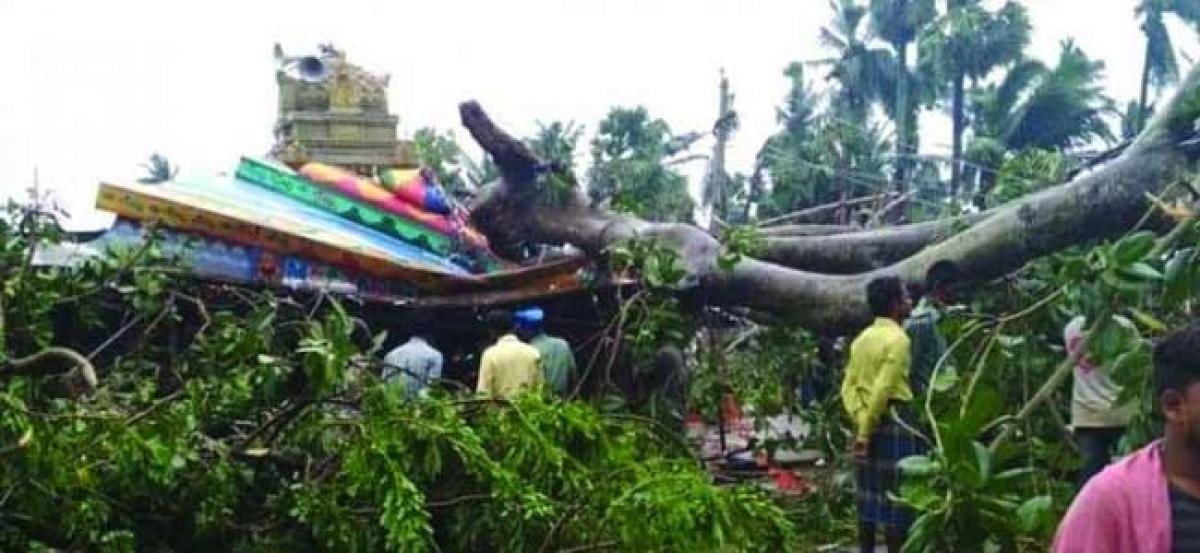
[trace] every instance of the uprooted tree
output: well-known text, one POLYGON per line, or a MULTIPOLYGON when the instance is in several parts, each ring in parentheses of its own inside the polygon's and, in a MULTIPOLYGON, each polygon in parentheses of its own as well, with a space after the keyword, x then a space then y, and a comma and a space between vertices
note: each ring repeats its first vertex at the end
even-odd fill
MULTIPOLYGON (((977 280, 986 281, 1014 271, 1033 259, 1078 244, 1119 236, 1138 224, 1157 197, 1164 195, 1171 183, 1182 182, 1182 190, 1192 190, 1185 179, 1200 151, 1196 125, 1200 112, 1200 68, 1194 68, 1168 103, 1119 156, 1060 185, 979 214, 913 224, 819 236, 770 236, 758 258, 744 258, 728 270, 717 265, 723 243, 696 226, 673 223, 655 223, 591 207, 571 174, 538 158, 523 144, 498 127, 475 101, 460 105, 461 122, 500 168, 502 179, 490 185, 476 199, 471 218, 502 250, 509 244, 532 241, 574 245, 592 256, 600 256, 613 245, 635 238, 652 239, 678 252, 687 273, 683 286, 702 288, 713 303, 744 307, 780 316, 812 329, 844 332, 867 320, 865 284, 874 278, 891 274, 910 282, 918 281, 935 262, 953 260, 977 280)), ((1157 211, 1145 224, 1160 231, 1168 227, 1170 219, 1157 211)))

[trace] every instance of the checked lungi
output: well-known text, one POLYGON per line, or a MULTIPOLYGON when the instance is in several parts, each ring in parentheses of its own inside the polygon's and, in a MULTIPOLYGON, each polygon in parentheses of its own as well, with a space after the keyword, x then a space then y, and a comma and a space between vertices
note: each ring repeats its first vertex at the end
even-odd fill
MULTIPOLYGON (((924 443, 894 420, 895 410, 883 416, 878 426, 869 438, 868 451, 864 459, 855 459, 856 500, 859 516, 862 522, 908 529, 913 520, 913 512, 888 497, 889 492, 899 495, 900 472, 897 463, 908 456, 925 454, 927 449, 924 443)), ((912 417, 904 416, 905 421, 913 421, 912 417)))

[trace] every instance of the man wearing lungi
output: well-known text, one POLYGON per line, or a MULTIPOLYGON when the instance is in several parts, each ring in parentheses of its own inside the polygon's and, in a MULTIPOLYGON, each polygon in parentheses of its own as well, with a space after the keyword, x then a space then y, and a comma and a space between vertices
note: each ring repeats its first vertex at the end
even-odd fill
POLYGON ((873 552, 877 527, 883 526, 888 552, 899 553, 907 530, 912 521, 912 513, 889 499, 888 492, 899 493, 899 473, 897 465, 902 458, 920 453, 922 449, 916 438, 888 413, 893 406, 902 417, 913 397, 909 381, 910 363, 910 338, 901 325, 911 312, 911 302, 900 280, 894 276, 872 280, 867 287, 867 299, 875 320, 851 344, 848 361, 840 392, 843 404, 855 426, 856 434, 853 446, 856 468, 856 495, 859 518, 859 543, 863 553, 873 552))

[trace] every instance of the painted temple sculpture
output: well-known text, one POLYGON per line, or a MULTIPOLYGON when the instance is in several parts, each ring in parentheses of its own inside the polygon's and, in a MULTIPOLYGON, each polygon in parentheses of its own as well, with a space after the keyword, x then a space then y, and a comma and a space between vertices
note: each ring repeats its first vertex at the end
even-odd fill
POLYGON ((67 253, 59 252, 52 263, 68 263, 113 247, 136 247, 155 231, 163 249, 200 276, 240 282, 257 282, 300 289, 321 289, 385 300, 430 295, 521 290, 538 293, 577 288, 581 261, 573 260, 524 267, 499 258, 489 249, 486 237, 470 225, 467 211, 446 195, 430 170, 417 166, 411 142, 397 138, 398 117, 388 111, 389 76, 373 74, 349 62, 342 51, 324 44, 314 56, 288 57, 275 45, 276 79, 279 89, 275 142, 266 157, 242 157, 231 175, 179 176, 157 183, 101 182, 95 207, 118 215, 109 231, 67 253))

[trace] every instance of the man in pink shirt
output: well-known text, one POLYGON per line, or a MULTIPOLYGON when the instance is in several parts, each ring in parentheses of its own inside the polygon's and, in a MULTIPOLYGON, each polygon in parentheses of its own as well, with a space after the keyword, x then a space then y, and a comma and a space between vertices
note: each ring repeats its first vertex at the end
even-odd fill
POLYGON ((1200 551, 1200 325, 1194 325, 1169 336, 1155 347, 1153 359, 1155 392, 1165 420, 1165 436, 1106 468, 1090 480, 1075 499, 1060 525, 1053 546, 1054 553, 1158 553, 1200 551))

